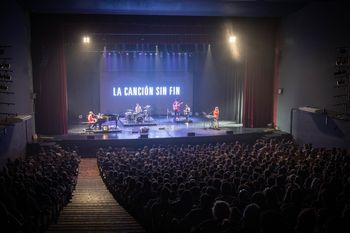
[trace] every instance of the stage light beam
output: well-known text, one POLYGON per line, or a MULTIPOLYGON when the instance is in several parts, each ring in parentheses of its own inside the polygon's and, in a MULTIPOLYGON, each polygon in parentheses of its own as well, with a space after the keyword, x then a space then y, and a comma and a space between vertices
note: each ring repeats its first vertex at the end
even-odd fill
POLYGON ((225 37, 227 40, 227 48, 229 49, 233 59, 237 61, 241 59, 240 48, 241 44, 241 41, 238 34, 234 30, 232 25, 228 24, 227 26, 226 24, 226 30, 225 37))

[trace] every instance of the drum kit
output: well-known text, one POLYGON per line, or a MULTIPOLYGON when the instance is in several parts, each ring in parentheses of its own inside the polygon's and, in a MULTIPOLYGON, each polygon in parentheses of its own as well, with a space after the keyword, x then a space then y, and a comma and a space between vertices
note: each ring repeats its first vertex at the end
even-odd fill
POLYGON ((149 105, 145 105, 147 106, 144 106, 142 111, 137 113, 135 112, 131 109, 127 109, 127 110, 125 113, 125 120, 129 123, 142 123, 151 119, 150 115, 151 110, 151 106, 149 105))

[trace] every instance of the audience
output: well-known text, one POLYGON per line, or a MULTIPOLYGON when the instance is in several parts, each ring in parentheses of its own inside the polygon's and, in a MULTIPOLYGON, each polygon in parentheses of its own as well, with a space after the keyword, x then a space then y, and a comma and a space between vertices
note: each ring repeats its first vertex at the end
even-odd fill
POLYGON ((19 158, 13 161, 8 161, 6 165, 0 172, 0 220, 2 229, 8 232, 27 232, 32 233, 45 232, 49 223, 57 220, 60 211, 69 201, 76 183, 78 173, 79 157, 75 152, 68 152, 57 146, 46 146, 41 148, 41 153, 23 158, 19 158))
POLYGON ((107 186, 116 199, 121 204, 150 232, 212 232, 263 233, 268 232, 307 233, 320 233, 337 232, 343 228, 349 231, 350 201, 350 159, 348 151, 335 148, 330 150, 322 148, 313 148, 310 144, 300 147, 292 140, 259 140, 253 145, 245 145, 237 142, 231 143, 193 145, 147 146, 135 150, 123 148, 114 148, 98 149, 97 158, 101 174, 107 186))

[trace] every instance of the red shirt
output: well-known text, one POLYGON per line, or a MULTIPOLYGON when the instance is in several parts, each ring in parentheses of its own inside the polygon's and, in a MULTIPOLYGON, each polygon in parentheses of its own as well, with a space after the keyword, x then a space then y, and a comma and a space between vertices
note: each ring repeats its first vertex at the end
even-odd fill
POLYGON ((88 121, 88 123, 95 123, 96 122, 96 118, 94 118, 92 114, 89 114, 87 119, 88 121))
POLYGON ((219 110, 214 110, 213 113, 214 118, 217 119, 219 118, 219 112, 220 114, 219 110))
POLYGON ((176 111, 180 111, 180 107, 181 103, 178 101, 174 101, 173 104, 173 110, 176 111))

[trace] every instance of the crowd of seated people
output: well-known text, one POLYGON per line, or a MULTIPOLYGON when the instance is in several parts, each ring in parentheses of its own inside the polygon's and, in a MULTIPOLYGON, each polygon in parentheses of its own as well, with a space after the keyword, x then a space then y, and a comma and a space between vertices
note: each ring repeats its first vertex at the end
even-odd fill
POLYGON ((69 202, 72 193, 75 186, 78 173, 78 168, 80 159, 76 152, 69 152, 64 150, 57 145, 48 146, 42 147, 40 153, 22 158, 18 158, 12 161, 9 160, 0 172, 0 225, 3 232, 24 232, 34 233, 45 232, 49 224, 57 220, 60 210, 69 202))
POLYGON ((198 233, 207 232, 270 233, 278 232, 293 233, 311 233, 350 232, 350 155, 348 151, 339 149, 317 149, 308 144, 300 148, 293 140, 272 141, 259 140, 253 145, 243 145, 237 142, 230 143, 197 145, 147 146, 139 149, 113 148, 101 149, 96 153, 101 174, 107 186, 118 202, 143 225, 148 232, 179 232, 183 233, 194 232, 198 233))

